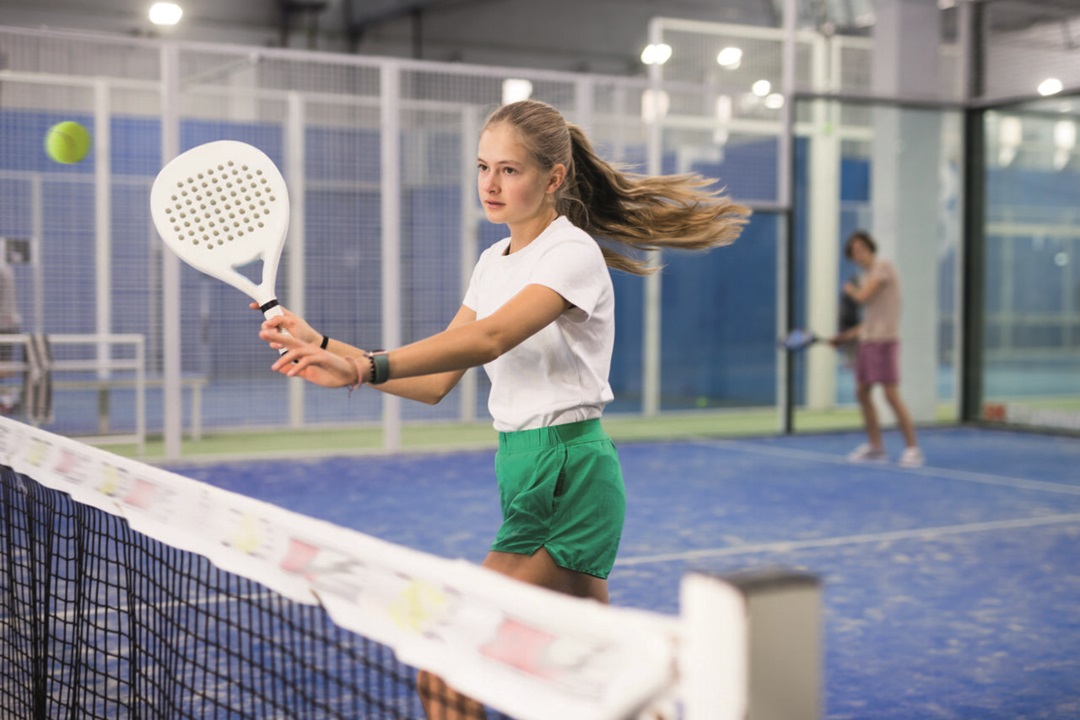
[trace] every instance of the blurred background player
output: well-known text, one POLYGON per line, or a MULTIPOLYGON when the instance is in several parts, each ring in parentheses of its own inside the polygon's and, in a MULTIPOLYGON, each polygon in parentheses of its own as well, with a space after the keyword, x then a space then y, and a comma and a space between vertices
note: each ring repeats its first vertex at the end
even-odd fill
POLYGON ((861 305, 863 310, 861 322, 833 337, 830 342, 838 348, 855 339, 858 343, 855 364, 856 392, 868 441, 850 453, 847 459, 857 462, 887 462, 888 456, 883 445, 879 420, 871 394, 874 385, 881 384, 886 400, 892 409, 905 442, 905 448, 898 461, 903 467, 917 467, 923 465, 924 457, 918 445, 910 413, 899 392, 899 325, 901 305, 900 283, 895 265, 890 261, 877 256, 877 246, 869 233, 860 230, 853 233, 846 242, 845 255, 862 269, 863 275, 860 282, 846 282, 843 288, 844 296, 861 305))

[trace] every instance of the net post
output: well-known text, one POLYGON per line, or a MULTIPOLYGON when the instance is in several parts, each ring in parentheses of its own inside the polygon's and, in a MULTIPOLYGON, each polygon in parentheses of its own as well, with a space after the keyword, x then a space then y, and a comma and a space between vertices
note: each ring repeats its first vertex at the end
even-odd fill
POLYGON ((685 631, 680 660, 684 720, 816 720, 821 717, 821 615, 820 580, 811 574, 781 569, 769 569, 724 576, 690 573, 682 581, 680 595, 685 631))

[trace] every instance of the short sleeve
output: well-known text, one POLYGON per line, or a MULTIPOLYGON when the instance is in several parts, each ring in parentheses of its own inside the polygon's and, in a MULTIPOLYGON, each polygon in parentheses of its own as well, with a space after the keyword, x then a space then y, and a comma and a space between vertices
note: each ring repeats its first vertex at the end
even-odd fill
POLYGON ((547 249, 536 265, 529 282, 551 288, 586 315, 591 317, 609 279, 606 265, 600 247, 590 239, 560 242, 547 249))
POLYGON ((883 285, 889 284, 893 279, 895 270, 890 262, 881 260, 873 265, 868 277, 875 279, 883 285))

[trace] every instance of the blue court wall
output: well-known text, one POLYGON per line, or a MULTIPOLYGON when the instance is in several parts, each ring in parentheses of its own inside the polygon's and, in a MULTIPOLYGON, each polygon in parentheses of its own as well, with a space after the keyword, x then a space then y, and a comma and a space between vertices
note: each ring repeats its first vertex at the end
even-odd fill
MULTIPOLYGON (((703 253, 665 252, 662 279, 662 401, 665 408, 711 405, 770 405, 775 399, 776 263, 782 216, 758 212, 735 245, 703 253)), ((306 137, 308 272, 307 314, 329 335, 378 345, 381 309, 379 170, 379 138, 376 132, 310 127, 306 137)), ((40 175, 45 202, 41 219, 46 332, 86 332, 94 327, 94 277, 92 271, 94 248, 94 153, 77 165, 62 166, 46 158, 41 142, 49 125, 71 118, 90 126, 92 118, 17 110, 0 110, 0 235, 29 236, 33 229, 28 174, 40 175)), ((118 117, 112 121, 113 225, 113 326, 116 332, 143 333, 148 339, 151 371, 160 360, 160 341, 154 324, 160 243, 152 229, 148 199, 150 184, 159 168, 160 126, 156 118, 118 117)), ((460 223, 460 189, 453 185, 406 188, 402 211, 404 330, 406 339, 424 336, 444 327, 459 304, 460 257, 453 238, 460 223)), ((182 265, 183 369, 222 379, 251 376, 253 367, 265 365, 265 348, 254 335, 258 319, 239 292, 182 265)), ((616 271, 613 275, 618 304, 616 348, 611 377, 618 408, 632 410, 641 401, 643 280, 616 271)), ((698 165, 694 170, 718 179, 734 197, 770 198, 775 191, 775 174, 776 142, 769 140, 729 149, 721 166, 698 165)), ((1076 173, 993 171, 988 178, 989 203, 1059 206, 1080 201, 1076 173)), ((1068 274, 1046 275, 1046 252, 1029 254, 1008 270, 1022 289, 1012 300, 1014 311, 1065 312, 1068 294, 1058 285, 1072 281, 1068 274)), ((279 164, 284 160, 280 125, 185 121, 180 129, 182 148, 224 137, 258 145, 279 164)), ((795 143, 795 297, 805 297, 806 141, 795 143)), ((870 174, 866 160, 844 159, 840 176, 843 200, 868 203, 870 174)), ((988 309, 1003 305, 993 274, 986 283, 988 309)), ((481 249, 503 236, 502 227, 481 226, 481 249)), ((457 157, 458 138, 450 134, 439 140, 447 158, 457 157)), ((843 215, 840 242, 856 226, 853 213, 843 215)), ((29 292, 19 293, 24 317, 32 317, 29 292)), ((22 288, 32 281, 27 268, 16 268, 22 288)), ((664 171, 675 170, 675 158, 664 156, 664 171)), ((282 272, 278 289, 282 298, 289 292, 282 272)), ((804 318, 804 308, 796 305, 796 325, 804 318)), ((942 282, 952 280, 945 258, 942 282)), ((942 287, 942 297, 951 303, 951 287, 942 287)), ((841 280, 854 270, 844 265, 841 280)), ((987 253, 998 252, 990 238, 987 253)), ((991 261, 990 273, 1003 271, 991 261)))
MULTIPOLYGON (((756 218, 738 244, 703 254, 667 253, 663 275, 663 348, 665 405, 671 407, 700 396, 731 403, 771 402, 774 381, 771 374, 772 319, 775 285, 773 224, 756 218)), ((313 127, 306 136, 306 233, 309 251, 305 259, 309 278, 306 311, 327 334, 370 346, 378 344, 381 310, 378 133, 313 127)), ((41 139, 50 125, 69 118, 92 126, 90 117, 8 110, 0 112, 0 143, 24 150, 2 154, 0 168, 10 176, 28 172, 41 176, 44 198, 64 197, 64 203, 45 202, 41 240, 46 332, 87 332, 94 327, 94 243, 94 153, 78 165, 58 165, 44 155, 41 139)), ((159 300, 151 290, 159 280, 162 247, 153 230, 149 210, 149 187, 159 168, 160 127, 156 119, 117 117, 112 122, 113 330, 145 334, 151 372, 161 365, 161 340, 154 325, 159 300)), ((407 340, 436 332, 449 321, 461 300, 457 285, 461 262, 456 244, 448 241, 460 224, 460 190, 455 185, 405 189, 402 214, 404 333, 407 340)), ((265 365, 265 347, 255 338, 258 317, 240 292, 181 264, 182 368, 218 379, 250 377, 253 367, 265 365)), ((629 410, 640 400, 642 279, 613 271, 618 303, 617 346, 611 382, 622 404, 629 410)), ((282 130, 278 125, 185 121, 181 126, 181 148, 216 139, 233 139, 253 143, 283 166, 282 130)), ((21 177, 0 178, 5 207, 0 216, 0 235, 29 236, 33 229, 29 182, 21 177)), ((503 236, 503 229, 484 224, 480 236, 481 250, 503 236)), ((19 292, 24 315, 31 318, 30 292, 19 292)), ((27 268, 19 268, 19 282, 24 289, 32 281, 27 268)), ((278 296, 288 295, 287 278, 279 273, 278 296)))

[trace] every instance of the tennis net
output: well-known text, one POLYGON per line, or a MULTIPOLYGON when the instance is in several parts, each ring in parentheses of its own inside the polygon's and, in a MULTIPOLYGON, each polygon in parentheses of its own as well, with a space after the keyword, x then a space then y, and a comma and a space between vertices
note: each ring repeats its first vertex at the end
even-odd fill
POLYGON ((745 717, 747 679, 745 606, 730 586, 699 575, 684 581, 684 618, 600 605, 518 583, 471 564, 424 554, 209 485, 0 417, 0 716, 28 718, 423 718, 425 713, 417 694, 417 668, 428 670, 488 708, 480 717, 551 718, 700 718, 745 717), (696 583, 714 595, 687 596, 696 583))

